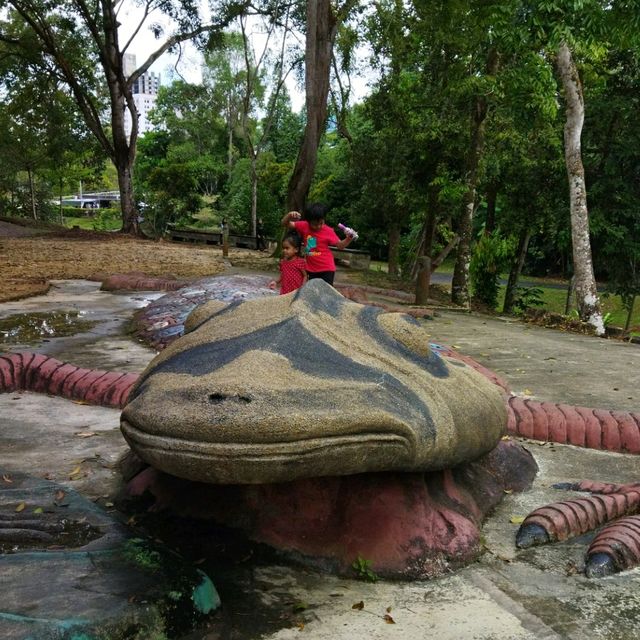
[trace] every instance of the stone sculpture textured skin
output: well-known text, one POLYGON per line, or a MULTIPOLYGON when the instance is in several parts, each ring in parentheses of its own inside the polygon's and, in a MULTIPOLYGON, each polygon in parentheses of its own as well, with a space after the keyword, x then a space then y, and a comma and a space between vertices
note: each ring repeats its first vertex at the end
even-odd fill
POLYGON ((440 357, 429 349, 427 332, 413 318, 350 302, 321 280, 312 281, 293 294, 228 305, 214 300, 199 307, 186 321, 184 337, 163 351, 142 374, 122 415, 122 431, 134 451, 150 465, 179 477, 206 482, 251 484, 288 481, 303 477, 346 475, 371 471, 421 471, 448 468, 479 457, 493 449, 505 431, 506 415, 503 397, 496 387, 462 361, 440 357))
MULTIPOLYGON (((637 492, 637 485, 599 485, 583 482, 570 488, 595 493, 580 499, 580 506, 566 506, 568 501, 545 506, 533 512, 523 525, 526 532, 518 536, 525 544, 552 541, 584 532, 589 524, 596 526, 614 520, 594 540, 587 554, 586 574, 596 576, 633 567, 640 563, 640 516, 631 515, 636 509, 631 493, 637 492)), ((431 344, 432 348, 448 357, 461 359, 502 389, 507 410, 509 432, 524 437, 612 451, 639 453, 640 414, 573 407, 565 404, 541 403, 511 395, 508 385, 498 376, 470 358, 440 345, 431 344)), ((87 370, 40 354, 19 353, 0 355, 0 392, 37 391, 106 406, 122 407, 139 375, 87 370)), ((138 335, 151 345, 161 349, 183 334, 185 317, 199 304, 211 297, 226 301, 272 295, 266 288, 267 279, 256 276, 233 276, 202 279, 156 301, 138 313, 138 335)), ((113 280, 117 288, 176 288, 176 281, 154 283, 138 274, 129 274, 113 280)), ((366 293, 359 293, 359 289, 375 292, 369 287, 349 287, 357 291, 344 291, 349 297, 366 302, 366 293)), ((219 308, 213 301, 207 313, 219 308)))

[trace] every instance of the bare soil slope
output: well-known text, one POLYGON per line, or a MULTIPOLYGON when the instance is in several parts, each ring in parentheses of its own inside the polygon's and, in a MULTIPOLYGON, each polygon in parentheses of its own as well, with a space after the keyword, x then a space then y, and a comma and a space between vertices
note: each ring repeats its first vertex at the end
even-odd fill
MULTIPOLYGON (((114 233, 33 229, 0 220, 0 302, 35 295, 46 292, 50 280, 63 279, 83 279, 102 274, 124 273, 136 271, 152 276, 199 277, 219 274, 226 269, 220 248, 188 244, 177 244, 138 239, 114 233)), ((265 271, 275 270, 275 260, 259 252, 244 250, 231 250, 229 257, 233 265, 245 266, 265 271)))

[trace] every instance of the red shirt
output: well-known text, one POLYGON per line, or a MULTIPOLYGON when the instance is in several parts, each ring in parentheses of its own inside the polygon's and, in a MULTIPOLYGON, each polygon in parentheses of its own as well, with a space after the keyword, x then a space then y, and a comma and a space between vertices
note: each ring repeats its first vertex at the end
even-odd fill
POLYGON ((302 258, 298 257, 290 260, 284 259, 280 261, 281 289, 279 294, 284 295, 301 287, 303 283, 306 269, 306 261, 302 258))
POLYGON ((329 247, 331 245, 336 245, 340 240, 331 226, 324 224, 319 231, 313 231, 310 227, 308 221, 295 221, 295 230, 302 236, 304 242, 307 265, 307 271, 314 272, 335 271, 336 269, 333 255, 329 247))

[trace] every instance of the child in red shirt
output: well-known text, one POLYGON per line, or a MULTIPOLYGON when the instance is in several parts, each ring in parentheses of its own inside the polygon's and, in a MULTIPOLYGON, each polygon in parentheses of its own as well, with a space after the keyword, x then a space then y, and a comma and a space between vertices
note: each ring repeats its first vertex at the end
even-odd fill
POLYGON ((348 235, 342 240, 338 237, 333 228, 325 224, 325 220, 327 209, 326 205, 316 203, 307 206, 305 210, 305 219, 301 221, 301 214, 296 211, 289 212, 282 218, 282 225, 296 231, 301 234, 304 241, 308 275, 309 279, 320 278, 333 285, 336 269, 333 255, 329 247, 334 245, 339 249, 343 249, 351 243, 353 237, 348 235))
POLYGON ((282 250, 283 258, 280 262, 280 276, 278 280, 274 280, 269 283, 269 288, 274 289, 279 283, 281 287, 280 294, 284 295, 301 287, 307 279, 306 262, 300 255, 302 243, 300 236, 296 233, 290 233, 282 240, 282 250))

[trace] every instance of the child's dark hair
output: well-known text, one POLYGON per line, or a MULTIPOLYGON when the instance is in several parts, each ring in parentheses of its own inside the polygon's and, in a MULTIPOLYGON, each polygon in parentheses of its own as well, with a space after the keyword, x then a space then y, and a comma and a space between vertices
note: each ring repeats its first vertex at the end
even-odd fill
POLYGON ((329 209, 327 205, 320 203, 313 203, 306 206, 305 211, 304 219, 308 222, 317 222, 325 219, 329 209))
POLYGON ((297 251, 299 254, 302 247, 302 239, 300 235, 296 232, 292 231, 285 236, 282 241, 283 243, 286 242, 290 243, 297 251))

